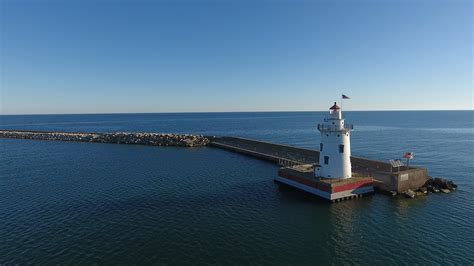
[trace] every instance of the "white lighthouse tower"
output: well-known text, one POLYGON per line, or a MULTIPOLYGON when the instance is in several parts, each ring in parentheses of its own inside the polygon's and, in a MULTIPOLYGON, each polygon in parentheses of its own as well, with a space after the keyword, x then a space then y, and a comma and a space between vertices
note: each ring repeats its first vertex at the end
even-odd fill
POLYGON ((320 166, 315 169, 316 176, 327 178, 334 178, 343 179, 352 177, 350 155, 351 157, 350 134, 353 128, 353 124, 345 124, 341 108, 335 103, 329 110, 329 115, 325 118, 323 123, 318 124, 318 129, 321 133, 320 153, 319 162, 320 166))

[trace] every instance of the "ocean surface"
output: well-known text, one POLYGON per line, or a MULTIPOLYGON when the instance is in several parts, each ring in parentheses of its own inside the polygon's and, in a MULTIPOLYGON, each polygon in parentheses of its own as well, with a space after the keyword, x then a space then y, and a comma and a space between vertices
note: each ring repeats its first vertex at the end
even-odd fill
MULTIPOLYGON (((0 139, 0 264, 192 264, 270 264, 293 265, 343 264, 474 264, 474 111, 427 111, 375 112, 345 112, 346 119, 356 127, 351 138, 353 155, 383 160, 399 158, 407 151, 415 152, 414 164, 428 168, 431 175, 453 179, 460 186, 457 191, 447 194, 433 194, 415 199, 393 198, 378 194, 360 199, 333 204, 276 184, 272 181, 277 173, 277 165, 215 148, 179 148, 6 139, 0 139)), ((316 149, 320 140, 316 127, 326 112, 261 112, 250 113, 121 114, 0 116, 0 128, 86 132, 136 131, 238 136, 316 149)))

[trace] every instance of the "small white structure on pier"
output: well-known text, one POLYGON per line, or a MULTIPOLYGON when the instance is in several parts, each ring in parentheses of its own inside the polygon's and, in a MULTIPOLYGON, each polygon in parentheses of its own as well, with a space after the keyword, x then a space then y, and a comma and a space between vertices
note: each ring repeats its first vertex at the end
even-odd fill
POLYGON ((352 177, 350 155, 351 157, 350 134, 353 128, 353 124, 345 124, 341 108, 335 103, 329 110, 329 115, 325 118, 323 123, 319 124, 317 128, 321 133, 320 153, 319 162, 320 166, 315 168, 315 175, 324 178, 331 178, 344 179, 352 177))

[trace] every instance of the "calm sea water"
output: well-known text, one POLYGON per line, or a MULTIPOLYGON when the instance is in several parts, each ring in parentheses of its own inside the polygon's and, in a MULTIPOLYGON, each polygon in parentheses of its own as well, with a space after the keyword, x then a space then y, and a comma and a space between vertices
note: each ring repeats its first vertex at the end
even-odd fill
MULTIPOLYGON (((278 168, 273 164, 214 148, 164 148, 143 146, 0 139, 0 264, 104 264, 293 264, 345 263, 360 264, 474 264, 474 181, 474 111, 421 112, 346 112, 347 121, 356 124, 352 139, 353 155, 385 160, 399 158, 407 150, 415 153, 414 164, 429 168, 430 174, 453 179, 459 186, 459 190, 449 194, 435 194, 413 200, 376 195, 358 200, 332 204, 272 183, 278 168)), ((315 127, 325 114, 321 112, 282 112, 278 113, 222 113, 0 116, 0 128, 70 131, 137 131, 239 136, 311 148, 317 148, 319 137, 315 127)))

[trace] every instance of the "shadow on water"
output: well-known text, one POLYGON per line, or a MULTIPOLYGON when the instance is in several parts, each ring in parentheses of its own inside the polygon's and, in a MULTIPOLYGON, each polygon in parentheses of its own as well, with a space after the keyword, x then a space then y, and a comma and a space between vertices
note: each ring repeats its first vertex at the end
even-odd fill
POLYGON ((278 187, 278 190, 282 196, 281 198, 286 201, 293 202, 301 202, 322 205, 326 205, 331 203, 331 202, 327 200, 296 188, 289 186, 288 185, 275 182, 275 183, 278 187))

